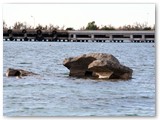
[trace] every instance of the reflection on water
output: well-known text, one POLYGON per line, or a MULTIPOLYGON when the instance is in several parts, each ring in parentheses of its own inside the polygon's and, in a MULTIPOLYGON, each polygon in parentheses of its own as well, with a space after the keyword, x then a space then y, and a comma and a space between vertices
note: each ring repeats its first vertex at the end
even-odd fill
POLYGON ((3 77, 4 82, 3 86, 4 90, 4 115, 7 116, 154 116, 155 114, 155 49, 152 43, 77 43, 35 42, 4 42, 4 57, 3 64, 4 74, 8 67, 14 68, 18 68, 34 72, 40 74, 37 76, 22 77, 22 79, 11 78, 3 77), (113 54, 123 64, 133 69, 133 78, 128 81, 116 81, 92 80, 88 78, 84 79, 80 78, 68 77, 69 71, 62 63, 65 58, 82 54, 89 53, 91 52, 100 52, 113 54))

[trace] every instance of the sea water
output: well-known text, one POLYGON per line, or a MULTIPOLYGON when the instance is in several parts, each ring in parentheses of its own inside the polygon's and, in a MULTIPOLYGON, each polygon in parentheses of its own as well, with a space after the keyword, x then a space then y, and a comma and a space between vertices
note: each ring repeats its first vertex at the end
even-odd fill
POLYGON ((4 75, 3 80, 3 112, 4 116, 155 116, 156 97, 155 84, 156 84, 155 71, 155 50, 154 43, 93 43, 57 42, 11 42, 7 41, 3 43, 3 71, 4 75), (117 81, 97 80, 69 77, 69 70, 63 66, 63 60, 66 58, 88 53, 97 53, 95 52, 104 53, 108 53, 114 55, 119 60, 121 64, 125 65, 133 69, 133 74, 132 79, 125 81, 121 80, 117 81), (15 77, 6 77, 5 73, 8 68, 19 68, 39 74, 35 76, 28 76, 18 79, 15 77))

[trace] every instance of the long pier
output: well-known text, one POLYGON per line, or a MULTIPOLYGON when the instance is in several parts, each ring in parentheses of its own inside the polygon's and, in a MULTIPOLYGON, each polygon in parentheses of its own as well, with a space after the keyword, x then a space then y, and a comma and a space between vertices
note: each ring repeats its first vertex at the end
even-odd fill
POLYGON ((93 30, 86 30, 82 31, 78 30, 71 30, 73 31, 68 30, 64 31, 50 30, 36 30, 32 29, 28 30, 22 29, 24 30, 10 29, 5 29, 7 30, 3 30, 3 40, 6 41, 32 41, 55 42, 132 42, 137 43, 146 42, 151 43, 155 42, 155 31, 119 31, 115 30, 111 31, 93 30))

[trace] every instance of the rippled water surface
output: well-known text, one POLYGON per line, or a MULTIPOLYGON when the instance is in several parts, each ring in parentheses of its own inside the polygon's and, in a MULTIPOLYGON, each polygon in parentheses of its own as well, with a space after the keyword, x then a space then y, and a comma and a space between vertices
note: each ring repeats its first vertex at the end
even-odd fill
POLYGON ((37 73, 40 75, 24 77, 21 79, 17 79, 14 77, 8 78, 4 75, 3 80, 3 89, 4 95, 3 99, 4 109, 3 111, 5 116, 154 116, 155 114, 155 48, 153 43, 89 43, 45 42, 4 42, 3 51, 4 57, 3 64, 4 73, 9 68, 19 68, 37 73), (79 79, 68 76, 69 70, 63 66, 63 61, 66 57, 77 56, 86 53, 90 53, 92 52, 100 52, 113 54, 123 64, 133 69, 133 78, 128 81, 108 81, 85 79, 79 79))

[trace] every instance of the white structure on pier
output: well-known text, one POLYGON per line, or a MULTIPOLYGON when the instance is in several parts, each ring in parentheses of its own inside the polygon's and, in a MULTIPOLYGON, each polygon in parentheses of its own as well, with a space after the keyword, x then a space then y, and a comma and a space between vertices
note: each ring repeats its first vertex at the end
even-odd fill
POLYGON ((98 30, 93 30, 87 31, 89 30, 86 30, 82 31, 68 31, 69 35, 69 40, 76 40, 74 41, 81 40, 79 41, 84 40, 90 40, 95 41, 93 40, 97 41, 98 40, 105 41, 103 40, 111 42, 114 41, 115 43, 115 41, 119 42, 124 41, 124 42, 126 41, 130 42, 134 41, 139 42, 146 42, 144 41, 149 40, 154 41, 155 39, 155 31, 118 31, 114 30, 112 31, 104 30, 106 31, 98 30))

